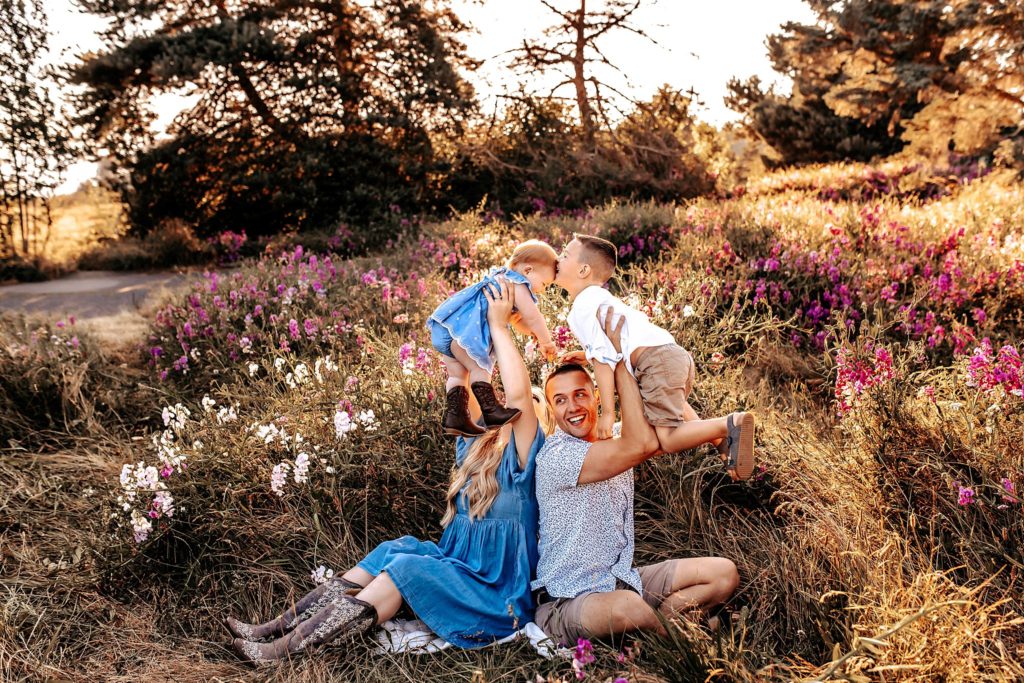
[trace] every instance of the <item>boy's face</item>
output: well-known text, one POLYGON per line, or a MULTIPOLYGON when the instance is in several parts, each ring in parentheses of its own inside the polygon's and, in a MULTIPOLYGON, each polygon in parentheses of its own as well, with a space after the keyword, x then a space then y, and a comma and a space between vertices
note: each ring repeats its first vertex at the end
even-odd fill
POLYGON ((559 257, 556 276, 554 282, 556 284, 563 287, 568 283, 575 281, 581 277, 580 267, 584 265, 580 259, 582 244, 576 239, 572 239, 563 249, 559 257))
POLYGON ((534 265, 530 264, 525 270, 524 275, 530 283, 532 290, 538 294, 542 293, 546 287, 554 282, 556 277, 556 268, 552 265, 534 265))

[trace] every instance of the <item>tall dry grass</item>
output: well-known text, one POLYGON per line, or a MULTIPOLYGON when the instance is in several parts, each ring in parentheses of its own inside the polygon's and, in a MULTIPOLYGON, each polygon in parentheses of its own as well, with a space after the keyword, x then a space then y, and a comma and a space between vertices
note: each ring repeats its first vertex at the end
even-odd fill
MULTIPOLYGON (((1010 176, 989 175, 935 201, 909 200, 906 186, 849 194, 866 181, 862 169, 838 167, 772 177, 740 199, 681 206, 614 205, 579 216, 534 217, 504 226, 470 214, 402 240, 380 256, 358 259, 290 250, 204 282, 157 312, 146 344, 128 369, 100 355, 83 371, 81 359, 32 353, 0 356, 5 376, 15 377, 9 433, 28 434, 0 454, 1 623, 0 678, 7 680, 503 680, 574 680, 568 661, 541 659, 525 644, 433 655, 384 656, 362 643, 256 673, 233 661, 220 620, 229 613, 248 619, 268 615, 311 586, 310 572, 321 564, 344 571, 381 540, 407 533, 436 539, 452 449, 438 428, 443 379, 421 325, 438 300, 497 262, 522 235, 561 240, 576 229, 606 234, 619 242, 626 265, 616 288, 693 352, 700 372, 694 406, 705 416, 748 407, 758 412, 761 469, 750 483, 731 483, 709 447, 656 459, 637 469, 637 562, 712 554, 736 560, 742 580, 714 635, 680 619, 665 638, 639 638, 620 662, 618 645, 600 644, 586 674, 594 680, 1020 680, 1024 629, 1019 610, 1024 524, 1016 492, 1024 472, 1022 400, 1010 391, 970 384, 981 336, 1019 346, 1017 304, 1024 187, 1010 176), (128 508, 149 509, 151 491, 129 501, 118 479, 123 463, 171 467, 162 481, 174 500, 174 515, 159 514, 136 543, 128 508), (28 378, 37 376, 62 400, 46 404, 28 378), (279 495, 271 488, 274 467, 289 466, 279 495), (310 462, 304 481, 293 477, 302 452, 310 462), (347 433, 334 422, 341 412, 358 424, 347 433), (115 404, 103 390, 132 398, 115 404), (170 430, 163 446, 150 439, 170 430)), ((554 294, 542 304, 553 329, 564 325, 565 300, 554 294)), ((544 372, 540 359, 529 360, 535 380, 544 372)), ((39 334, 40 350, 58 346, 39 334)))

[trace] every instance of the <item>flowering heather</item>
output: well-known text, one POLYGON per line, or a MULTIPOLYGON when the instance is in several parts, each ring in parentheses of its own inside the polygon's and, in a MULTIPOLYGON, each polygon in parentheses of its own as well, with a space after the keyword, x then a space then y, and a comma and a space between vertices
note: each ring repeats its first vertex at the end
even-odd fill
POLYGON ((892 355, 888 349, 867 343, 862 357, 853 348, 845 347, 838 350, 836 357, 836 368, 837 374, 834 394, 839 415, 845 415, 860 406, 864 395, 874 388, 884 384, 895 377, 892 355))
POLYGON ((966 383, 987 395, 997 391, 1020 398, 1024 395, 1024 369, 1019 352, 1015 346, 1005 345, 995 352, 989 338, 984 338, 966 361, 966 383))

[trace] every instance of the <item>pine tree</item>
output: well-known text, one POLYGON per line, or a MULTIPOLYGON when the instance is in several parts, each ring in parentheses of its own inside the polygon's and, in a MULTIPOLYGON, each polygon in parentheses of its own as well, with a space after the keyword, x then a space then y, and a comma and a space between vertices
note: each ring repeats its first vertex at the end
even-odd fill
POLYGON ((48 37, 45 11, 41 0, 9 0, 0 4, 0 97, 0 260, 18 255, 27 257, 38 255, 49 236, 51 218, 49 201, 53 190, 59 183, 69 155, 68 132, 51 96, 48 75, 41 61, 47 50, 48 37))
POLYGON ((1005 129, 1020 125, 1024 103, 1024 70, 1022 66, 1024 3, 1014 0, 806 0, 819 17, 815 25, 788 23, 768 39, 769 56, 776 70, 793 78, 793 94, 787 98, 762 89, 756 80, 731 82, 727 104, 745 115, 746 125, 780 153, 785 161, 826 161, 844 156, 862 158, 899 149, 908 142, 920 150, 956 149, 974 154, 991 151, 1005 129))
POLYGON ((407 0, 246 0, 229 4, 222 0, 148 2, 144 0, 82 0, 83 7, 111 20, 104 53, 88 56, 73 69, 72 79, 88 87, 78 100, 82 122, 90 130, 96 147, 111 150, 118 163, 134 229, 145 232, 167 217, 180 217, 206 231, 229 229, 264 232, 329 223, 341 216, 364 217, 394 204, 417 209, 429 204, 429 177, 436 164, 430 136, 439 131, 457 132, 473 105, 473 92, 459 71, 475 67, 457 36, 465 27, 444 4, 425 5, 407 0), (168 140, 156 141, 149 128, 154 114, 148 110, 151 94, 182 91, 198 99, 174 121, 168 140))
POLYGON ((602 64, 614 70, 619 70, 598 45, 599 40, 613 31, 626 31, 648 40, 649 36, 631 21, 642 4, 642 0, 607 0, 602 10, 588 9, 586 0, 578 0, 568 9, 562 9, 547 0, 540 0, 541 4, 558 17, 556 23, 543 30, 543 39, 525 40, 517 51, 510 67, 534 75, 555 71, 561 79, 549 92, 549 98, 563 88, 571 86, 584 139, 593 141, 599 117, 607 128, 610 119, 605 110, 610 94, 625 95, 593 73, 593 65, 602 64))

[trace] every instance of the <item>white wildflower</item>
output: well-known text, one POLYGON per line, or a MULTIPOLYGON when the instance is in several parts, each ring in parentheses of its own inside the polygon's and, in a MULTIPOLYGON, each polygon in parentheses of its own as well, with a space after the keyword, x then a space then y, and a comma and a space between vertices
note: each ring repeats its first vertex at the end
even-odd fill
POLYGON ((335 413, 334 421, 336 436, 339 440, 344 438, 347 433, 356 429, 357 425, 353 423, 348 412, 340 410, 335 413))
POLYGON ((217 412, 216 417, 218 424, 223 424, 235 421, 237 420, 237 414, 236 410, 238 403, 233 406, 222 406, 217 412))
POLYGON ((164 407, 161 414, 165 426, 171 427, 177 430, 184 428, 187 418, 191 416, 191 412, 183 405, 179 403, 172 406, 164 407))
POLYGON ((274 367, 276 371, 281 372, 285 364, 285 360, 279 357, 274 359, 274 367))
POLYGON ((300 452, 295 459, 294 463, 293 478, 296 483, 302 483, 306 482, 308 478, 309 460, 309 455, 304 452, 300 452))
POLYGON ((290 465, 285 462, 279 462, 273 469, 271 479, 271 489, 277 496, 282 497, 284 494, 284 488, 286 483, 288 471, 290 470, 290 465))
POLYGON ((317 586, 327 582, 329 580, 334 576, 334 571, 322 565, 310 573, 311 579, 317 586))
POLYGON ((365 410, 358 413, 356 420, 364 426, 365 431, 370 432, 376 431, 380 423, 376 419, 375 414, 373 410, 365 410))
POLYGON ((694 315, 695 311, 692 305, 685 305, 682 311, 683 317, 690 317, 694 315))
POLYGON ((258 371, 260 367, 257 363, 248 363, 248 373, 250 377, 253 377, 258 371))
POLYGON ((152 503, 152 509, 160 516, 173 517, 175 509, 172 495, 167 490, 161 490, 156 493, 152 503))
POLYGON ((204 395, 201 404, 205 413, 209 413, 216 405, 216 401, 208 396, 209 395, 204 395))
POLYGON ((133 510, 131 516, 131 522, 133 529, 135 543, 143 543, 147 538, 152 529, 152 524, 146 516, 138 510, 133 510))

